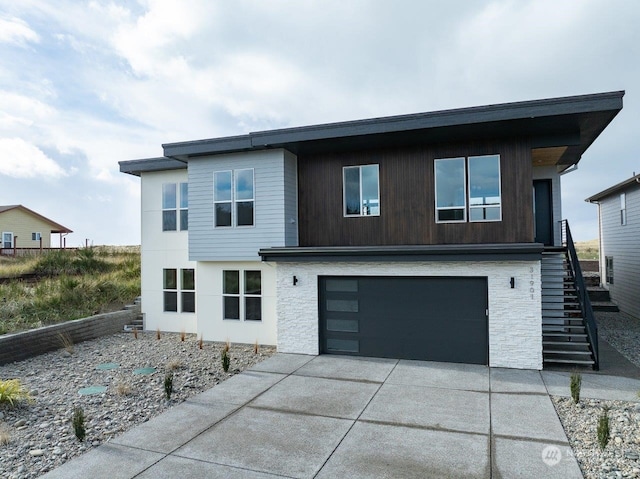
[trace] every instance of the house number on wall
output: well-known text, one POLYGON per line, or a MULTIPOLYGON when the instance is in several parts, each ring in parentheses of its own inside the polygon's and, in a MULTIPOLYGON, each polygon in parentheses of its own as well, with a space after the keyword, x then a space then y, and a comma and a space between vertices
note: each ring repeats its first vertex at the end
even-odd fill
POLYGON ((534 294, 535 290, 534 287, 535 283, 534 278, 534 268, 532 267, 530 267, 530 291, 532 301, 534 298, 534 294))

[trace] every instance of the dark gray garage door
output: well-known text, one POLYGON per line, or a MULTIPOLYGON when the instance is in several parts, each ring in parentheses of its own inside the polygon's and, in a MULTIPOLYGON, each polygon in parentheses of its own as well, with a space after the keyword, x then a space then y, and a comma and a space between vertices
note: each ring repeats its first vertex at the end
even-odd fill
POLYGON ((454 277, 319 277, 320 349, 322 353, 483 364, 488 364, 487 282, 484 278, 454 277))

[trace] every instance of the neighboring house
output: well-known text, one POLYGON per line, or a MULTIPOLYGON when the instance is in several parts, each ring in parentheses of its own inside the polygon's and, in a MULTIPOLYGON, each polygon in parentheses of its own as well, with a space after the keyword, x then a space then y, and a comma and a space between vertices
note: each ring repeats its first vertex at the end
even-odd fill
MULTIPOLYGON (((4 254, 13 254, 15 249, 38 249, 42 248, 46 249, 51 247, 51 234, 56 233, 60 234, 61 238, 65 235, 73 231, 21 205, 10 205, 8 206, 0 206, 0 231, 2 242, 0 246, 0 251, 4 254)), ((60 244, 64 244, 61 240, 60 244)))
POLYGON ((634 176, 586 199, 586 201, 597 204, 598 208, 600 249, 600 262, 601 284, 610 291, 611 298, 616 302, 621 310, 640 319, 640 174, 634 176))
POLYGON ((578 311, 565 311, 562 271, 564 253, 560 193, 561 174, 570 170, 622 108, 623 91, 257 132, 248 135, 164 144, 164 157, 120 162, 120 171, 141 177, 142 195, 142 304, 146 329, 187 330, 208 340, 274 344, 285 353, 359 355, 487 364, 491 366, 541 369, 544 360, 597 365, 597 351, 584 338, 594 339, 595 331, 586 332, 578 311), (587 348, 566 356, 565 347, 553 351, 554 343, 569 344, 587 348))

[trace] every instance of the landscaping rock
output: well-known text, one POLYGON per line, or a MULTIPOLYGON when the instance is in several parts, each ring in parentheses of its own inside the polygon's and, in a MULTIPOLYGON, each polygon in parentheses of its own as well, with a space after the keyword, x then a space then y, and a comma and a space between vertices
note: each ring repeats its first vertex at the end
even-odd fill
POLYGON ((34 397, 34 403, 24 403, 15 408, 3 409, 2 414, 7 425, 12 424, 11 435, 12 441, 0 448, 0 478, 32 479, 42 475, 67 461, 108 441, 112 438, 182 402, 189 397, 204 391, 274 354, 276 348, 262 347, 256 356, 253 351, 253 345, 231 345, 230 355, 232 363, 229 373, 223 372, 220 357, 223 343, 205 343, 203 349, 199 350, 196 335, 188 335, 185 342, 180 341, 180 334, 164 333, 159 341, 153 332, 147 333, 139 332, 136 340, 131 333, 121 333, 74 345, 74 355, 66 358, 60 350, 19 362, 0 366, 0 377, 19 378, 34 397), (74 406, 81 406, 85 414, 86 439, 82 443, 76 439, 71 422, 74 406), (170 401, 165 400, 163 382, 168 363, 181 366, 172 369, 174 374, 174 390, 170 401), (77 394, 80 389, 97 385, 107 387, 105 393, 85 396, 77 394), (134 370, 151 366, 157 370, 151 374, 133 374, 134 370), (95 369, 98 364, 118 363, 118 368, 107 370, 95 369))

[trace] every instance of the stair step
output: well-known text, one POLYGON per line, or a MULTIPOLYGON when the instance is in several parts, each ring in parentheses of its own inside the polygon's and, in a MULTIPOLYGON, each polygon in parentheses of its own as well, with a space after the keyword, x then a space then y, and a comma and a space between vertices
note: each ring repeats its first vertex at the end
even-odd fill
POLYGON ((619 311, 619 307, 614 303, 610 301, 605 302, 597 301, 592 301, 591 304, 593 311, 598 311, 617 312, 619 311))
POLYGON ((552 351, 543 351, 543 355, 546 354, 567 355, 575 355, 582 356, 587 355, 591 356, 591 351, 568 350, 554 350, 552 351))
POLYGON ((589 343, 588 342, 580 341, 570 341, 572 340, 566 341, 544 341, 543 339, 543 346, 556 346, 589 347, 589 343))
POLYGON ((549 358, 544 358, 544 362, 547 363, 570 364, 588 365, 590 366, 594 365, 594 361, 592 360, 579 360, 571 359, 549 358))
POLYGON ((546 331, 548 332, 543 331, 543 337, 554 337, 578 338, 585 339, 589 336, 585 333, 572 333, 553 331, 546 331))

